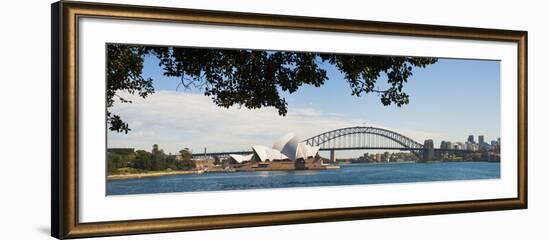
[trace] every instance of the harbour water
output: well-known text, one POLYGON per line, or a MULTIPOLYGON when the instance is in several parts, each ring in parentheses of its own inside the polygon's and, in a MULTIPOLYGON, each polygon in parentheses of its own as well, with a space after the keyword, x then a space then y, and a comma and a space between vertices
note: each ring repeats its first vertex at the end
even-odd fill
POLYGON ((133 179, 107 180, 107 195, 143 194, 158 193, 240 190, 274 188, 297 187, 332 186, 366 184, 397 183, 485 179, 500 179, 500 162, 442 162, 440 163, 397 163, 375 164, 342 164, 340 169, 328 170, 282 171, 266 171, 222 173, 185 174, 133 179))

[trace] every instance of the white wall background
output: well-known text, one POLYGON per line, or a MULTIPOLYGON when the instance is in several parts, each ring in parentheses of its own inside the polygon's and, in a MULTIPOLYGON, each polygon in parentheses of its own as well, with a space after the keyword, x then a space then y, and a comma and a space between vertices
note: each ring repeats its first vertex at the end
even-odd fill
MULTIPOLYGON (((546 22, 550 21, 544 1, 456 1, 408 1, 404 0, 366 1, 340 0, 336 1, 274 0, 254 1, 238 0, 168 1, 124 0, 117 3, 152 4, 193 8, 358 19, 475 27, 529 30, 529 210, 521 210, 417 217, 267 227, 116 237, 111 239, 292 239, 300 238, 314 239, 396 239, 400 238, 415 239, 548 239, 548 215, 550 211, 550 161, 545 145, 545 135, 550 134, 547 98, 550 85, 547 75, 550 33, 546 22)), ((49 239, 50 199, 50 41, 50 1, 5 1, 0 8, 0 110, 0 138, 2 149, 0 156, 0 239, 49 239)))

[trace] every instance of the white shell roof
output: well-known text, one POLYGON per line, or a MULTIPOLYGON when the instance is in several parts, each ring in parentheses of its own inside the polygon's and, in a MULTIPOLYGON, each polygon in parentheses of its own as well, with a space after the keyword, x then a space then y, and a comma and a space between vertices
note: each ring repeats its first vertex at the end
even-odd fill
POLYGON ((304 155, 301 153, 303 148, 299 147, 300 143, 298 138, 295 136, 291 137, 293 138, 288 139, 288 140, 284 145, 280 151, 284 154, 288 156, 293 161, 304 155))
POLYGON ((231 159, 232 158, 239 163, 245 162, 246 161, 250 161, 252 159, 253 155, 254 154, 242 155, 234 154, 230 154, 231 159))
POLYGON ((294 137, 295 137, 294 133, 287 133, 287 134, 278 139, 274 144, 272 148, 278 150, 278 151, 282 151, 285 145, 294 137))
POLYGON ((315 157, 319 151, 320 149, 320 147, 316 146, 310 146, 304 143, 306 145, 307 149, 307 156, 310 157, 315 157))
POLYGON ((294 161, 298 159, 306 159, 310 157, 315 157, 319 151, 319 147, 314 147, 310 146, 303 142, 301 142, 299 138, 293 133, 288 133, 276 141, 273 146, 273 148, 265 151, 270 151, 274 150, 279 151, 290 159, 294 161))
POLYGON ((261 161, 272 160, 282 160, 290 158, 286 156, 286 155, 279 151, 268 147, 259 145, 254 145, 256 146, 252 146, 253 151, 257 154, 261 161))
MULTIPOLYGON (((255 153, 260 159, 261 161, 272 160, 279 160, 290 159, 294 161, 298 159, 305 159, 316 156, 320 148, 310 146, 303 142, 300 142, 299 138, 292 133, 288 133, 282 137, 277 140, 274 144, 272 148, 260 145, 251 146, 255 153)), ((238 162, 251 161, 253 154, 247 155, 241 155, 231 154, 230 156, 238 162)))

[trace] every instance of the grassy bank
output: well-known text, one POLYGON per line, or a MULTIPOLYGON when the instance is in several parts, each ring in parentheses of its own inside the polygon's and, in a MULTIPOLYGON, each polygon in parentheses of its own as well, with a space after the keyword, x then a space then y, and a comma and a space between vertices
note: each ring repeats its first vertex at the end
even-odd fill
POLYGON ((190 174, 199 172, 195 170, 171 170, 155 171, 151 171, 132 168, 121 168, 114 172, 108 174, 107 180, 130 179, 150 177, 154 177, 171 175, 190 174))

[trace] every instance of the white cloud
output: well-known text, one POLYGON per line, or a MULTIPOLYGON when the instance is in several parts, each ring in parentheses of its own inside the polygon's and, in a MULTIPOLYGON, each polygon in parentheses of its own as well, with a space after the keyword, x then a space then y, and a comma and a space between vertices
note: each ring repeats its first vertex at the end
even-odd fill
MULTIPOLYGON (((270 146, 277 138, 289 132, 293 132, 304 139, 324 132, 339 128, 363 125, 367 119, 355 119, 352 112, 347 116, 341 114, 327 113, 311 108, 295 108, 289 109, 287 116, 279 116, 277 110, 273 108, 250 109, 234 107, 228 108, 221 108, 214 104, 210 98, 199 94, 169 91, 159 91, 144 99, 134 96, 123 96, 134 101, 129 104, 116 104, 111 111, 121 116, 130 126, 132 130, 128 134, 109 132, 108 139, 108 147, 131 147, 139 149, 150 149, 152 144, 157 144, 167 152, 175 153, 185 147, 189 147, 195 152, 202 152, 205 147, 210 151, 224 151, 249 150, 252 145, 258 144, 270 146)), ((388 128, 408 136, 420 142, 424 139, 437 137, 431 133, 402 129, 388 128)), ((369 126, 385 127, 381 125, 368 123, 369 126)))

